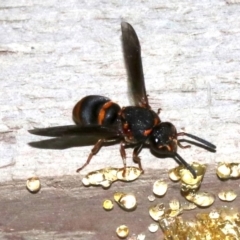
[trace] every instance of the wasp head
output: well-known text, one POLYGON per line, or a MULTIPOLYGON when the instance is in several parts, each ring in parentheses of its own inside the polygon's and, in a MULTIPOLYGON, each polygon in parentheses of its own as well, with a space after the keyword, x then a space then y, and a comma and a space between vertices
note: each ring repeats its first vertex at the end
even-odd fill
POLYGON ((154 127, 149 140, 151 145, 156 149, 156 148, 160 150, 162 152, 176 152, 177 148, 177 132, 175 126, 169 122, 163 122, 154 127))

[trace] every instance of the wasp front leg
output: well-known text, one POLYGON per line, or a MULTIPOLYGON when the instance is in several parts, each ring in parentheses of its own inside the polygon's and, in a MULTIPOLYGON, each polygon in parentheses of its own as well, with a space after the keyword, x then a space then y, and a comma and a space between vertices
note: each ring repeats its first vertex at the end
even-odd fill
MULTIPOLYGON (((139 144, 141 145, 136 146, 133 151, 133 155, 132 156, 133 162, 138 164, 139 168, 142 172, 144 172, 142 168, 141 161, 140 157, 138 156, 141 151, 143 147, 143 144, 139 144)), ((124 168, 123 172, 123 176, 125 176, 126 172, 126 157, 125 144, 126 143, 122 142, 120 144, 120 152, 123 162, 124 168)))
POLYGON ((141 164, 141 160, 139 156, 138 156, 141 151, 143 147, 143 144, 139 144, 141 145, 136 146, 133 151, 133 155, 132 156, 134 163, 137 163, 139 167, 139 168, 142 172, 143 174, 144 172, 144 171, 141 164))
POLYGON ((120 152, 123 162, 124 168, 123 175, 125 175, 126 169, 126 154, 125 147, 125 143, 122 141, 120 144, 120 152))

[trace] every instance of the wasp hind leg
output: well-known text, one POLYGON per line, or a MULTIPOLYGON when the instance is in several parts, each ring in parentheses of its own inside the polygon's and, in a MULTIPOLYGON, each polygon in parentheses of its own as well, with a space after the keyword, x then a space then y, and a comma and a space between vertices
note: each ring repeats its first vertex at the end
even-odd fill
POLYGON ((76 170, 76 172, 79 172, 87 166, 90 162, 93 156, 97 154, 101 148, 105 143, 111 144, 118 141, 118 138, 110 138, 108 139, 99 139, 92 149, 90 154, 89 155, 87 160, 84 165, 76 170))
POLYGON ((87 160, 84 165, 76 170, 76 172, 79 172, 89 164, 93 156, 97 154, 100 149, 105 141, 103 140, 105 139, 99 139, 92 149, 90 154, 89 155, 87 160))

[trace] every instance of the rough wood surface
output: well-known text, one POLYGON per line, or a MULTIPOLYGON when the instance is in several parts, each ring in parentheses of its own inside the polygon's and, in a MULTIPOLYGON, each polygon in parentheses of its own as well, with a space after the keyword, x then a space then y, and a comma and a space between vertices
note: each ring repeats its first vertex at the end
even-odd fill
MULTIPOLYGON (((239 83, 239 61, 240 57, 239 42, 240 17, 238 4, 228 4, 223 1, 202 1, 198 3, 191 1, 148 2, 123 4, 112 1, 105 2, 59 1, 12 1, 1 2, 0 15, 1 26, 0 53, 1 70, 0 77, 0 102, 1 120, 0 125, 1 139, 1 171, 0 180, 4 181, 16 178, 25 178, 31 174, 46 176, 73 174, 75 169, 83 165, 91 148, 73 149, 63 151, 42 151, 28 147, 27 142, 40 138, 31 135, 26 131, 32 128, 72 124, 71 112, 75 103, 84 96, 90 94, 99 94, 110 97, 122 106, 129 105, 126 76, 122 54, 120 24, 122 20, 130 22, 136 30, 142 46, 142 53, 147 92, 153 109, 162 108, 161 117, 162 121, 172 121, 179 131, 183 130, 198 135, 215 143, 219 149, 215 155, 196 148, 180 151, 184 158, 190 162, 196 160, 213 164, 218 161, 239 161, 240 152, 239 143, 239 102, 240 98, 239 83)), ((121 160, 117 146, 103 149, 86 170, 102 167, 110 164, 121 165, 121 160)), ((174 165, 174 161, 158 160, 145 149, 141 154, 144 167, 167 168, 174 165)), ((127 157, 131 162, 131 150, 127 157)))
MULTIPOLYGON (((18 179, 26 179, 34 174, 42 178, 49 177, 65 179, 64 175, 73 175, 68 192, 72 191, 71 184, 84 173, 107 166, 123 166, 119 153, 119 146, 104 147, 79 177, 74 171, 85 162, 91 147, 87 147, 60 151, 41 150, 30 148, 27 143, 41 138, 29 134, 27 130, 36 127, 43 127, 72 124, 71 112, 75 103, 85 95, 96 94, 107 96, 123 106, 129 105, 126 75, 122 53, 120 23, 125 20, 133 25, 141 41, 143 63, 146 85, 150 103, 154 110, 161 108, 161 120, 173 122, 179 131, 186 131, 207 139, 217 145, 217 153, 213 154, 193 147, 179 152, 188 162, 197 161, 214 165, 220 161, 240 162, 240 73, 239 68, 240 51, 239 47, 240 33, 240 6, 237 1, 212 0, 195 1, 191 0, 169 1, 97 1, 58 1, 54 0, 42 1, 9 0, 0 2, 0 140, 0 181, 6 188, 6 194, 21 208, 23 197, 20 190, 12 191, 11 185, 18 179)), ((144 149, 141 153, 143 167, 163 171, 177 164, 171 159, 157 159, 144 149)), ((34 196, 47 214, 57 207, 51 202, 47 204, 47 195, 52 191, 46 191, 46 197, 34 196)), ((55 229, 53 222, 39 228, 40 234, 61 234, 61 228, 55 229)), ((89 229, 86 226, 76 230, 85 240, 89 229)), ((19 210, 9 207, 5 212, 6 217, 14 214, 19 210)), ((19 232, 28 230, 30 240, 34 230, 17 228, 19 232)), ((75 208, 75 202, 71 198, 66 201, 75 208)), ((128 163, 132 162, 130 148, 128 153, 128 163)), ((93 194, 89 189, 84 189, 86 196, 93 194)), ((96 194, 108 194, 99 188, 96 194)), ((79 194, 80 202, 86 200, 79 194)), ((64 228, 63 234, 72 228, 64 228)), ((213 182, 215 174, 209 176, 213 182)), ((84 211, 91 207, 84 205, 84 211)), ((51 213, 46 219, 52 218, 51 213)), ((25 197, 30 201, 26 192, 25 197)))
MULTIPOLYGON (((184 198, 180 195, 179 183, 174 183, 169 180, 166 171, 147 170, 137 181, 129 183, 117 182, 112 185, 110 189, 104 190, 100 187, 83 187, 78 176, 67 176, 56 178, 45 178, 41 179, 42 187, 39 193, 35 194, 30 194, 25 187, 25 181, 13 181, 2 184, 0 190, 0 210, 1 214, 0 227, 0 238, 4 240, 25 239, 41 239, 51 240, 65 239, 102 240, 109 239, 118 240, 115 231, 118 226, 124 224, 130 228, 129 240, 136 240, 135 236, 142 234, 146 235, 146 240, 152 240, 163 239, 161 229, 155 233, 149 233, 148 228, 149 224, 154 222, 150 217, 148 211, 149 207, 159 203, 164 203, 167 208, 168 203, 171 199, 176 198, 183 202, 184 198), (115 191, 131 192, 135 194, 138 203, 136 211, 127 212, 118 207, 116 203, 112 211, 105 211, 102 207, 102 202, 106 199, 113 199, 113 195, 115 191), (166 194, 163 198, 156 198, 155 202, 150 202, 147 197, 152 194, 152 186, 155 180, 163 177, 170 185, 166 194)), ((216 195, 222 189, 233 188, 239 196, 240 195, 239 180, 222 182, 216 177, 214 168, 208 168, 207 172, 201 187, 201 191, 209 191, 216 195)), ((211 208, 203 209, 198 208, 191 211, 184 211, 182 216, 185 220, 189 219, 193 220, 197 213, 204 212, 208 212, 212 209, 225 205, 231 207, 239 208, 239 199, 229 203, 224 203, 217 198, 211 208)))

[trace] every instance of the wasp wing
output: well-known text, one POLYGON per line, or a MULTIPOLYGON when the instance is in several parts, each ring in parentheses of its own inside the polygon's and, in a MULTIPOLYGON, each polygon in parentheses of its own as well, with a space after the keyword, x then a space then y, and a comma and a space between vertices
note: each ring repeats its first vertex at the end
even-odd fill
POLYGON ((64 149, 74 147, 94 145, 100 139, 106 139, 108 143, 112 141, 114 143, 121 140, 121 134, 117 128, 111 127, 106 127, 98 125, 96 126, 83 126, 70 125, 68 126, 63 126, 46 128, 29 130, 30 133, 37 135, 55 137, 50 139, 33 142, 30 142, 29 145, 36 148, 47 149, 64 149))
POLYGON ((131 89, 134 102, 136 106, 138 106, 150 108, 149 104, 148 103, 148 99, 146 93, 144 78, 142 63, 141 56, 141 47, 136 33, 132 26, 128 23, 126 22, 122 22, 121 24, 122 34, 122 38, 123 48, 125 63, 128 75, 129 85, 131 89))

